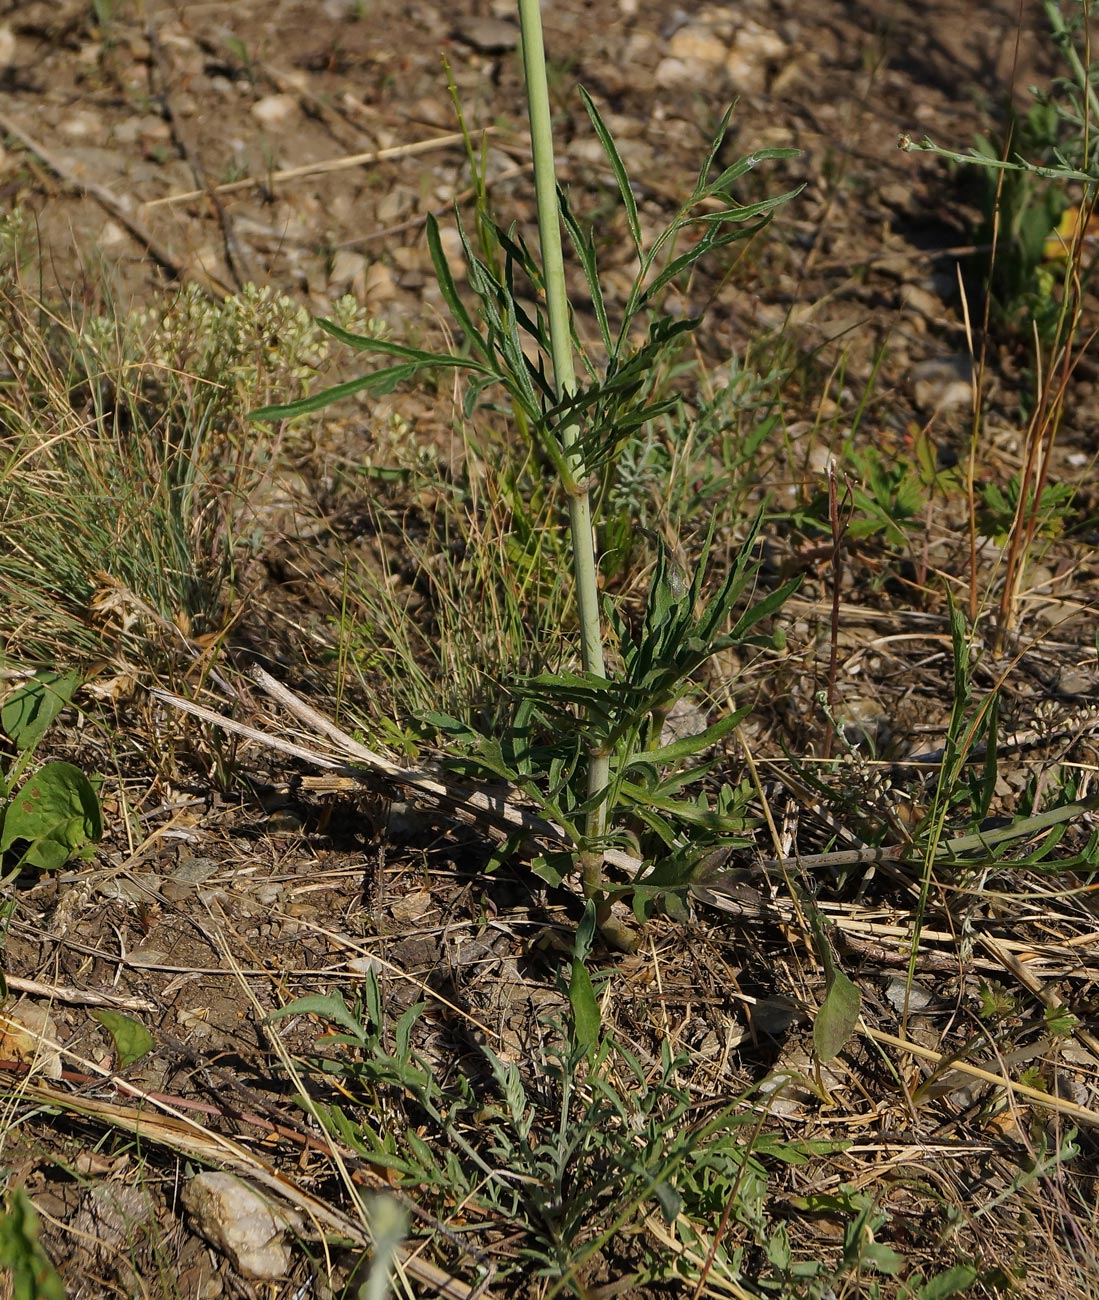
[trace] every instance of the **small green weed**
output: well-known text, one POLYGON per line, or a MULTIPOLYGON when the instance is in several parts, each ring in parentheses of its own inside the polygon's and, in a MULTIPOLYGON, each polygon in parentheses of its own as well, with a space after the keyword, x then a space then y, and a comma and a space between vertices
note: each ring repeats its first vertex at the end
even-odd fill
POLYGON ((10 1281, 12 1300, 66 1300, 66 1291, 59 1275, 39 1242, 38 1217, 25 1191, 16 1185, 5 1188, 0 1204, 0 1268, 10 1281))
POLYGON ((1043 487, 1040 501, 1028 503, 1021 502, 1022 484, 1021 476, 1017 474, 1012 476, 1004 486, 994 483, 983 485, 981 492, 981 507, 978 514, 978 524, 983 534, 1003 544, 1010 536, 1012 528, 1021 509, 1036 518, 1035 535, 1047 538, 1058 536, 1063 532, 1075 493, 1073 485, 1061 482, 1047 484, 1043 487))
POLYGON ((40 672, 0 703, 0 727, 19 755, 0 775, 0 856, 11 854, 10 875, 26 867, 55 871, 71 859, 89 856, 102 835, 102 820, 95 785, 79 768, 67 762, 49 761, 23 781, 23 774, 48 726, 70 702, 80 680, 75 673, 40 672))
MULTIPOLYGON (((662 744, 659 725, 673 704, 691 688, 693 674, 719 651, 752 641, 755 628, 778 610, 796 584, 788 584, 741 613, 731 634, 721 632, 750 586, 759 520, 752 526, 729 578, 705 604, 702 593, 713 527, 691 578, 682 575, 662 543, 643 618, 631 629, 623 612, 598 596, 593 503, 607 515, 611 555, 622 550, 631 500, 625 489, 634 469, 634 495, 645 488, 645 445, 656 422, 678 409, 678 398, 661 384, 673 353, 700 322, 670 312, 664 300, 705 257, 757 232, 787 195, 746 204, 735 201, 736 186, 762 161, 790 157, 791 150, 764 150, 716 170, 729 123, 727 114, 710 146, 692 192, 663 231, 645 242, 631 180, 596 105, 582 90, 583 103, 614 179, 638 269, 618 320, 612 321, 603 293, 595 235, 581 223, 564 192, 555 192, 545 69, 537 5, 521 4, 542 255, 540 262, 518 231, 489 221, 480 208, 478 252, 460 222, 459 228, 476 317, 460 295, 434 219, 428 221, 427 239, 438 283, 465 344, 463 353, 429 353, 320 322, 325 331, 356 350, 389 357, 395 364, 295 402, 254 412, 252 418, 268 420, 298 417, 356 392, 384 393, 427 372, 466 376, 465 417, 484 407, 490 390, 502 391, 531 451, 553 467, 569 515, 582 668, 558 667, 510 687, 515 710, 502 740, 445 717, 437 722, 452 738, 467 734, 463 762, 518 784, 569 830, 589 894, 605 899, 599 861, 609 837, 630 831, 617 814, 640 820, 678 867, 659 866, 661 886, 682 878, 683 869, 736 821, 679 794, 690 781, 705 775, 707 763, 682 765, 729 734, 741 712, 670 746, 662 744), (594 318, 595 342, 585 343, 568 308, 561 244, 562 225, 582 271, 594 318), (613 634, 620 675, 607 676, 605 627, 613 634)), ((513 591, 522 592, 531 575, 522 564, 545 554, 540 540, 534 553, 520 548, 513 591)), ((564 865, 542 862, 546 877, 560 881, 564 865)), ((559 565, 542 580, 553 586, 559 565)))
MULTIPOLYGON (((314 1013, 331 1026, 317 1043, 321 1054, 302 1061, 321 1093, 326 1079, 337 1083, 343 1101, 305 1100, 335 1138, 389 1173, 401 1186, 438 1199, 439 1209, 456 1202, 464 1206, 467 1222, 482 1225, 470 1242, 490 1250, 499 1237, 509 1245, 499 1257, 504 1274, 533 1269, 549 1286, 548 1294, 584 1294, 584 1279, 600 1255, 624 1234, 644 1244, 649 1214, 691 1247, 707 1240, 713 1223, 731 1208, 736 1229, 765 1237, 769 1228, 762 1208, 771 1168, 842 1150, 843 1143, 792 1141, 764 1132, 751 1108, 726 1109, 702 1122, 693 1117, 694 1101, 680 1081, 689 1064, 663 1047, 659 1061, 645 1065, 621 1045, 594 1032, 573 996, 573 1012, 564 1028, 547 1023, 531 1073, 484 1046, 480 1069, 474 1062, 443 1084, 412 1044, 423 1003, 410 1007, 388 1030, 378 981, 371 973, 354 1005, 337 993, 297 1000, 271 1018, 314 1013)), ((698 1279, 686 1253, 671 1259, 658 1238, 647 1242, 637 1281, 698 1279)), ((744 1253, 719 1251, 712 1260, 718 1276, 739 1283, 744 1253)), ((571 984, 584 966, 574 963, 571 984)))

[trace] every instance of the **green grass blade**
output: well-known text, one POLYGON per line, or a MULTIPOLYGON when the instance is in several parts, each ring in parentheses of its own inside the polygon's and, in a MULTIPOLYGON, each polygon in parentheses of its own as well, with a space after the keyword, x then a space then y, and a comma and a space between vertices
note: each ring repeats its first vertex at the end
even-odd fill
POLYGON ((735 105, 730 105, 725 112, 713 138, 708 152, 700 169, 694 192, 692 196, 692 202, 706 192, 709 184, 709 175, 728 133, 729 125, 735 105))

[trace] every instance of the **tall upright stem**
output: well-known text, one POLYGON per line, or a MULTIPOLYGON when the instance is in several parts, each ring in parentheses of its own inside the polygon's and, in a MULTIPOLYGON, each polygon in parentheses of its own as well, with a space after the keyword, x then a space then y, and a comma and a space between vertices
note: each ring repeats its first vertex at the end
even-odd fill
MULTIPOLYGON (((576 385, 562 247, 549 98, 539 0, 518 0, 541 250, 555 386, 559 399, 575 391, 576 385)), ((583 667, 588 673, 606 677, 598 594, 595 548, 587 474, 579 446, 579 425, 572 421, 561 430, 561 444, 572 473, 567 489, 583 667)), ((598 748, 589 752, 588 798, 593 798, 606 791, 609 777, 609 755, 598 748)), ((606 799, 600 799, 588 814, 585 830, 589 841, 600 837, 606 828, 606 799)), ((584 864, 584 879, 589 892, 597 892, 600 878, 597 855, 584 864)))

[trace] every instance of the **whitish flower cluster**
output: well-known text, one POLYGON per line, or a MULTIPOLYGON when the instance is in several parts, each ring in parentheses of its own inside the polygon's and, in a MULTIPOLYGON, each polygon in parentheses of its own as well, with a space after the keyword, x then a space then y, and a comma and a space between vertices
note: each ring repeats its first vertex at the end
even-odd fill
MULTIPOLYGON (((318 326, 305 307, 277 289, 248 284, 237 294, 221 302, 211 301, 197 286, 189 285, 165 309, 136 312, 129 322, 135 335, 144 341, 144 359, 151 364, 183 370, 231 387, 239 379, 251 387, 258 371, 277 372, 282 379, 308 389, 328 362, 333 340, 318 326)), ((384 324, 370 318, 349 294, 333 303, 330 320, 348 332, 378 337, 384 333, 384 324)))

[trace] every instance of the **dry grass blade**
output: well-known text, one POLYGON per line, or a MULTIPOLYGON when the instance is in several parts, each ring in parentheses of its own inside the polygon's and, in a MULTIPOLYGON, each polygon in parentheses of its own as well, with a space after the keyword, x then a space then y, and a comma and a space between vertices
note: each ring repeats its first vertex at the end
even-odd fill
POLYGON ((156 1011, 158 1005, 148 999, 48 984, 38 981, 5 974, 4 980, 8 987, 21 993, 76 1005, 103 1006, 135 1011, 156 1011))
MULTIPOLYGON (((451 133, 435 138, 390 148, 343 156, 287 169, 277 170, 261 177, 252 176, 204 189, 192 190, 149 201, 142 206, 146 209, 192 201, 210 194, 220 195, 308 176, 337 172, 384 161, 391 161, 465 143, 463 133, 451 133)), ((481 134, 488 136, 494 133, 494 128, 488 127, 481 134)))
MULTIPOLYGON (((998 940, 990 935, 980 935, 977 940, 987 951, 1051 1012, 1058 1012, 1063 1006, 1063 1001, 1031 972, 1027 970, 1023 963, 998 940)), ((1099 1039, 1087 1029, 1077 1025, 1073 1030, 1073 1036, 1099 1060, 1099 1039)))
MULTIPOLYGON (((362 746, 260 668, 252 673, 257 685, 315 731, 334 743, 351 762, 326 755, 234 720, 157 687, 151 693, 162 702, 220 728, 320 768, 341 774, 351 783, 380 784, 387 793, 396 787, 440 811, 444 816, 474 825, 493 840, 515 837, 548 843, 559 849, 570 847, 565 829, 518 804, 516 791, 464 788, 428 771, 401 768, 390 760, 362 746)), ((607 849, 602 856, 605 862, 632 875, 638 873, 643 861, 621 850, 607 849)))
POLYGON ((889 1046, 966 1076, 1004 1089, 1014 1097, 1025 1100, 1048 1111, 1063 1115, 1079 1124, 1091 1128, 1099 1128, 1099 1112, 1079 1104, 1012 1080, 1003 1075, 968 1063, 950 1054, 944 1054, 897 1036, 860 1024, 859 1031, 876 1043, 889 1046))
MULTIPOLYGON (((319 1237, 333 1233, 365 1251, 373 1245, 363 1224, 314 1195, 237 1141, 213 1131, 159 1097, 114 1076, 102 1067, 77 1055, 45 1035, 35 1033, 43 1049, 56 1052, 78 1063, 85 1071, 109 1081, 142 1104, 137 1107, 68 1092, 35 1079, 23 1079, 14 1090, 18 1097, 103 1123, 208 1164, 217 1164, 257 1183, 295 1207, 312 1223, 319 1237)), ((469 1300, 481 1293, 409 1251, 398 1251, 401 1268, 446 1300, 469 1300)))
MULTIPOLYGON (((354 1243, 359 1249, 369 1249, 370 1243, 360 1224, 337 1210, 278 1171, 244 1147, 191 1121, 151 1113, 148 1109, 125 1106, 104 1100, 76 1095, 37 1081, 19 1085, 19 1093, 22 1098, 105 1124, 200 1161, 225 1167, 274 1193, 306 1215, 319 1232, 335 1234, 354 1243)), ((469 1300, 479 1292, 409 1251, 401 1251, 398 1258, 409 1275, 446 1300, 469 1300)))

